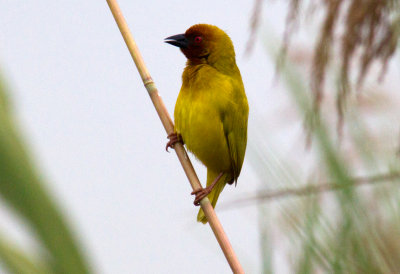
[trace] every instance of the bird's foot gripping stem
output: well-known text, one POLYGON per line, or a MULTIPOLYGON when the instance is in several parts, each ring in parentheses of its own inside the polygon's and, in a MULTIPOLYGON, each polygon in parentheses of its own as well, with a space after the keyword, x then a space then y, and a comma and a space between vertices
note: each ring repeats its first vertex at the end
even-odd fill
POLYGON ((183 140, 181 135, 177 133, 172 133, 167 136, 167 137, 169 140, 166 145, 166 151, 169 152, 168 149, 170 148, 174 148, 174 145, 179 142, 183 144, 183 140))
POLYGON ((208 187, 204 188, 200 188, 195 190, 191 193, 191 195, 195 195, 194 205, 197 206, 201 205, 200 204, 200 201, 208 195, 212 190, 216 184, 224 174, 225 173, 221 172, 208 187))
POLYGON ((191 194, 191 195, 195 195, 194 205, 197 206, 201 205, 200 204, 200 201, 204 198, 211 192, 212 188, 208 187, 204 188, 200 188, 196 190, 194 190, 191 194))

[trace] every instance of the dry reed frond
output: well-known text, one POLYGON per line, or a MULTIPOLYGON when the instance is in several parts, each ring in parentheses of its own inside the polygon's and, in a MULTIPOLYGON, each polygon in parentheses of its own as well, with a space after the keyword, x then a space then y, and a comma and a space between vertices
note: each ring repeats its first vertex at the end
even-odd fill
MULTIPOLYGON (((388 62, 396 50, 400 33, 400 13, 398 1, 392 0, 323 0, 319 2, 325 11, 320 29, 319 36, 315 43, 312 61, 311 90, 314 96, 314 110, 318 113, 324 92, 324 84, 328 66, 333 56, 333 49, 336 44, 335 37, 340 33, 340 39, 338 45, 340 49, 339 65, 341 69, 340 76, 340 87, 338 88, 337 105, 339 120, 343 119, 346 96, 352 86, 350 82, 350 66, 355 56, 359 64, 359 72, 357 78, 356 87, 360 88, 370 68, 374 61, 380 61, 382 69, 379 80, 381 80, 387 69, 388 62)), ((286 21, 286 28, 283 39, 282 54, 286 54, 294 27, 298 22, 302 4, 305 0, 289 0, 289 9, 286 21)), ((252 22, 259 22, 258 18, 251 18, 252 22)), ((260 0, 256 0, 255 5, 260 6, 260 0)), ((258 11, 252 16, 260 16, 258 11)), ((252 24, 253 28, 257 28, 257 24, 252 24)))
POLYGON ((254 43, 256 36, 256 32, 259 26, 259 20, 261 16, 260 14, 262 10, 262 8, 263 0, 255 0, 255 2, 252 13, 251 20, 250 29, 251 29, 249 38, 246 45, 245 54, 249 54, 252 50, 254 45, 254 43))
MULTIPOLYGON (((341 43, 341 50, 343 59, 341 65, 341 87, 338 99, 338 107, 339 113, 342 119, 344 107, 344 101, 349 89, 349 82, 350 66, 351 60, 357 50, 360 50, 360 63, 357 83, 357 87, 361 86, 370 67, 374 60, 379 60, 382 65, 381 79, 386 71, 389 59, 394 54, 399 36, 399 31, 398 20, 392 21, 392 14, 397 10, 394 1, 388 0, 351 0, 346 12, 344 26, 345 28, 341 43)), ((319 58, 316 55, 314 59, 319 58)))

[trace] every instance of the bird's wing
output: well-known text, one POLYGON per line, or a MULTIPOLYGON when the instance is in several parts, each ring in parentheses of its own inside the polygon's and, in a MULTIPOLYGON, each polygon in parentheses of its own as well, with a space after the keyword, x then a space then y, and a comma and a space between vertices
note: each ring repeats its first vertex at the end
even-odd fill
POLYGON ((230 154, 234 179, 237 180, 241 170, 245 153, 247 141, 247 129, 248 113, 249 109, 247 100, 241 80, 239 83, 234 81, 231 86, 232 90, 227 93, 229 96, 229 101, 222 113, 222 120, 225 134, 230 154))

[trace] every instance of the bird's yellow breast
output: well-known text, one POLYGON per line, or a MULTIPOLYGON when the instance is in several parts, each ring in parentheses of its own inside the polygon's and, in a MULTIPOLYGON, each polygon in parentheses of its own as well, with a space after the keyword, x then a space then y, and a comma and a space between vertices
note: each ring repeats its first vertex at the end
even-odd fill
POLYGON ((183 84, 176 103, 174 115, 176 131, 181 135, 189 151, 193 152, 198 159, 208 168, 219 172, 223 171, 228 172, 231 168, 230 155, 223 124, 223 109, 229 108, 229 104, 235 103, 232 100, 232 83, 230 77, 220 73, 210 66, 204 64, 193 67, 186 68, 183 77, 183 84))

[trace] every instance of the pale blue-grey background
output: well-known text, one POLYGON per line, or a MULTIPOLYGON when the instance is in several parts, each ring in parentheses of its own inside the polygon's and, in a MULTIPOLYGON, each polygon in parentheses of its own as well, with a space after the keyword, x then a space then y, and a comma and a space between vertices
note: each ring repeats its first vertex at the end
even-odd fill
MULTIPOLYGON (((0 61, 2 72, 12 92, 11 97, 20 126, 50 190, 67 215, 86 251, 88 257, 96 273, 231 273, 227 263, 209 227, 196 223, 197 208, 192 205, 191 189, 174 153, 165 153, 166 135, 143 86, 114 20, 105 1, 18 1, 3 1, 0 11, 0 61)), ((121 7, 150 72, 171 115, 180 86, 185 59, 177 48, 163 43, 165 37, 183 32, 194 23, 208 23, 217 25, 230 35, 235 45, 238 64, 241 70, 250 105, 249 138, 250 142, 256 125, 264 117, 279 112, 278 88, 272 84, 274 66, 260 40, 256 40, 252 54, 245 58, 244 53, 249 34, 253 1, 120 1, 121 7)), ((216 211, 247 273, 261 272, 257 207, 253 207, 216 211)), ((246 160, 237 187, 226 187, 218 203, 228 202, 256 191, 258 183, 250 164, 246 160)), ((21 224, 2 205, 0 226, 24 246, 27 242, 34 245, 21 224)), ((268 0, 262 11, 264 22, 281 34, 285 18, 285 6, 268 0)), ((205 168, 192 159, 201 180, 205 179, 205 168)), ((279 127, 278 122, 263 125, 272 129, 279 127)))

